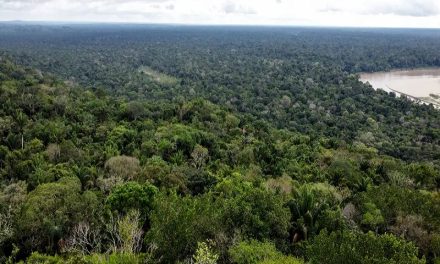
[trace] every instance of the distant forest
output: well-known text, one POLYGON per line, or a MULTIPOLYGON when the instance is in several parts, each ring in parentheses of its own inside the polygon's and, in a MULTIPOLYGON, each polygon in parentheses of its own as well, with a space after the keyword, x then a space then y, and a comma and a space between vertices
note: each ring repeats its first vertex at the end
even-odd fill
POLYGON ((404 97, 378 90, 359 81, 359 73, 421 67, 440 67, 440 30, 190 26, 98 24, 26 24, 18 23, 0 23, 0 262, 49 263, 266 263, 440 263, 440 112, 431 105, 419 105, 404 97))

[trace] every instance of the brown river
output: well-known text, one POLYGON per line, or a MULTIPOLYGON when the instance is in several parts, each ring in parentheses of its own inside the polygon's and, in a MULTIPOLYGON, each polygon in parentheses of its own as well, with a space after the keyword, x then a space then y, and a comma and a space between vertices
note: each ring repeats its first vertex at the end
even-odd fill
POLYGON ((376 89, 382 89, 389 92, 395 92, 399 95, 403 94, 414 99, 419 99, 423 103, 432 103, 438 107, 440 106, 440 68, 421 68, 423 69, 403 70, 399 70, 387 72, 365 73, 360 73, 360 80, 363 82, 368 82, 376 89))

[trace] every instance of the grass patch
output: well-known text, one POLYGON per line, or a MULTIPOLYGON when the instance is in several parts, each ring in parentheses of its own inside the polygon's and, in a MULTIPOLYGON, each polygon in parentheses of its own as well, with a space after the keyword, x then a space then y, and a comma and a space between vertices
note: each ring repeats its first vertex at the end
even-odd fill
POLYGON ((174 77, 173 76, 158 72, 151 68, 146 66, 143 66, 139 68, 139 72, 140 72, 147 75, 148 76, 153 80, 159 83, 169 85, 174 85, 178 83, 179 81, 179 79, 174 77))

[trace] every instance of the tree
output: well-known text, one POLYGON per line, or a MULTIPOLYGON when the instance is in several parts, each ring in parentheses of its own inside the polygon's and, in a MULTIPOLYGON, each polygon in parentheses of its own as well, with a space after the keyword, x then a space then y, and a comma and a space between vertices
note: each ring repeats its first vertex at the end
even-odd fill
POLYGON ((117 224, 117 229, 118 233, 117 236, 120 244, 118 250, 123 253, 134 253, 138 252, 141 248, 142 242, 142 236, 143 232, 141 228, 141 220, 139 211, 135 210, 130 210, 122 219, 118 219, 117 224))
POLYGON ((140 172, 140 163, 138 159, 133 157, 126 156, 117 156, 113 157, 106 161, 104 166, 106 173, 105 178, 100 178, 99 182, 101 189, 108 192, 109 191, 116 186, 122 184, 127 181, 131 181, 136 179, 140 172))
POLYGON ((83 220, 93 218, 93 213, 96 209, 98 205, 97 197, 92 192, 81 192, 81 184, 78 178, 72 177, 63 178, 54 183, 48 183, 39 185, 34 191, 30 192, 24 203, 23 207, 17 222, 20 236, 26 241, 26 245, 31 250, 47 248, 48 252, 52 252, 56 250, 59 239, 66 235, 67 231, 77 223, 83 220))
POLYGON ((156 187, 148 183, 142 184, 135 182, 129 182, 115 187, 107 198, 106 203, 112 211, 117 211, 120 215, 124 215, 133 210, 138 210, 141 214, 140 216, 143 221, 147 220, 148 216, 151 211, 153 207, 154 198, 158 191, 156 187))
POLYGON ((92 226, 88 222, 80 222, 75 225, 70 232, 70 234, 65 241, 64 247, 62 249, 63 252, 86 255, 86 254, 90 254, 94 252, 99 252, 102 241, 103 240, 100 233, 100 230, 92 226))
POLYGON ((59 159, 61 155, 61 147, 57 144, 50 144, 47 146, 46 153, 46 154, 51 162, 57 162, 59 159))
POLYGON ((411 164, 407 166, 408 175, 418 184, 422 186, 426 186, 428 188, 438 188, 437 183, 439 182, 440 178, 440 174, 439 170, 435 168, 433 164, 425 163, 420 164, 414 163, 411 164))
POLYGON ((361 223, 372 228, 378 232, 378 227, 384 223, 384 218, 381 213, 380 209, 378 209, 374 203, 365 203, 364 205, 364 209, 365 213, 363 214, 361 223))
POLYGON ((433 253, 435 259, 439 258, 440 256, 440 234, 436 233, 433 233, 431 237, 431 243, 430 247, 433 253))
POLYGON ((123 156, 117 156, 113 157, 106 161, 105 168, 107 172, 109 177, 119 178, 123 180, 134 180, 138 174, 140 169, 140 163, 138 159, 133 157, 123 156))
POLYGON ((428 255, 431 246, 435 236, 431 236, 428 232, 425 227, 425 223, 422 217, 418 215, 399 215, 396 220, 393 226, 390 227, 390 231, 397 236, 413 242, 420 250, 423 254, 428 255))
POLYGON ((21 111, 17 111, 15 119, 21 138, 21 149, 24 149, 24 129, 28 121, 28 116, 24 113, 21 111))
MULTIPOLYGON (((17 231, 16 220, 20 212, 21 207, 26 199, 27 193, 27 187, 24 181, 13 183, 3 187, 0 192, 0 255, 7 256, 5 250, 14 240, 17 236, 17 231)), ((5 261, 1 256, 0 258, 0 262, 5 261)), ((17 247, 18 251, 20 249, 17 247)))
MULTIPOLYGON (((10 212, 0 212, 0 248, 2 248, 3 244, 14 236, 13 220, 10 212)), ((2 252, 1 249, 0 252, 2 252)))
POLYGON ((183 260, 188 256, 192 255, 197 250, 197 241, 204 241, 215 237, 223 232, 221 219, 222 209, 214 199, 208 195, 203 195, 199 197, 180 197, 174 193, 168 195, 160 193, 155 200, 155 206, 151 216, 151 227, 146 236, 146 244, 153 245, 158 249, 155 252, 156 259, 164 263, 172 263, 183 260))
POLYGON ((198 144, 194 147, 194 148, 191 154, 191 156, 193 160, 193 165, 198 169, 202 168, 205 164, 209 156, 209 154, 208 149, 207 149, 202 146, 198 144))
POLYGON ((369 263, 373 264, 398 263, 407 264, 426 263, 425 259, 418 258, 418 251, 414 244, 398 238, 390 234, 376 235, 372 232, 366 233, 355 233, 348 231, 327 233, 327 231, 323 231, 318 235, 314 239, 306 251, 311 264, 319 263, 338 264, 365 264, 369 263))
POLYGON ((212 250, 207 242, 199 242, 197 248, 195 255, 194 253, 193 260, 194 264, 216 264, 219 258, 218 254, 213 253, 212 250))
POLYGON ((135 121, 144 116, 145 116, 146 113, 144 105, 141 102, 135 101, 131 102, 130 102, 125 105, 124 114, 130 119, 135 121))
POLYGON ((248 241, 243 241, 231 247, 229 251, 230 256, 232 263, 241 264, 269 264, 273 263, 292 264, 299 264, 304 263, 298 259, 288 256, 283 255, 282 253, 278 251, 273 243, 269 242, 261 242, 254 240, 248 241))
POLYGON ((222 220, 227 227, 228 232, 231 237, 237 232, 246 238, 259 240, 270 239, 276 242, 277 246, 282 246, 285 242, 288 236, 288 232, 290 225, 289 221, 291 217, 285 198, 282 194, 268 190, 261 182, 254 182, 246 181, 240 173, 234 173, 229 177, 227 177, 220 181, 214 189, 219 196, 224 212, 222 220))
POLYGON ((323 201, 319 200, 317 195, 314 192, 310 186, 305 185, 294 191, 293 199, 289 202, 289 206, 292 216, 292 220, 291 218, 293 228, 291 234, 291 242, 293 243, 297 242, 301 240, 307 240, 310 235, 314 234, 317 230, 317 225, 319 218, 328 207, 328 205, 323 201))

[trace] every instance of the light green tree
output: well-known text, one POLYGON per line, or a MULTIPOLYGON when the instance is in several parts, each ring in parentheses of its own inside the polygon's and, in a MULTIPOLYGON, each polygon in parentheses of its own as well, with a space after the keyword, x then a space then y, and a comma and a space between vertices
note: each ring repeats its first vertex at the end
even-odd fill
POLYGON ((197 249, 193 257, 193 260, 194 264, 216 264, 219 258, 219 255, 214 253, 209 245, 209 241, 207 242, 199 242, 197 248, 197 249))

